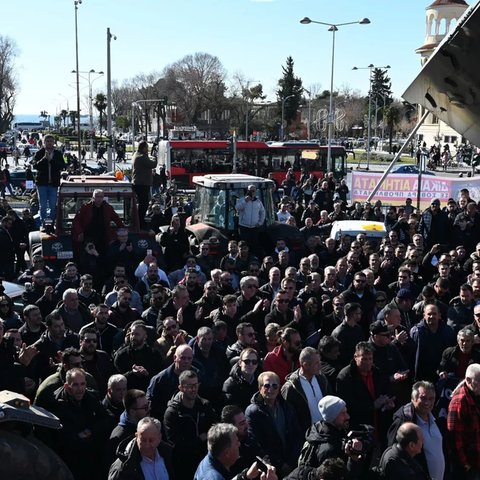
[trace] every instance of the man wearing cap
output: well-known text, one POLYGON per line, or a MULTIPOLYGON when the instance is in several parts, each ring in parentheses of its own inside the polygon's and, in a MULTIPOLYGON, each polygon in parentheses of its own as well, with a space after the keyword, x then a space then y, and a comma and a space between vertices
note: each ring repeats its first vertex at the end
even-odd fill
POLYGON ((421 217, 418 229, 418 233, 423 234, 425 245, 429 248, 438 243, 448 243, 449 230, 448 228, 448 217, 446 213, 440 209, 440 199, 433 199, 430 206, 424 211, 421 217))
MULTIPOLYGON (((398 291, 398 292, 396 297, 390 302, 389 306, 396 308, 400 311, 401 317, 401 322, 406 328, 411 329, 418 321, 416 316, 412 309, 412 307, 415 301, 415 297, 412 292, 406 289, 402 289, 398 291)), ((385 308, 377 315, 377 320, 385 321, 385 308)))
POLYGON ((380 321, 375 321, 370 326, 370 331, 371 335, 369 341, 373 349, 373 357, 374 365, 379 368, 382 374, 387 375, 392 383, 407 380, 409 371, 406 364, 397 347, 391 344, 392 336, 392 327, 380 321))
POLYGON ((360 457, 352 452, 351 448, 358 450, 362 450, 362 443, 357 439, 353 439, 351 447, 346 444, 347 434, 349 430, 349 417, 345 401, 338 397, 330 395, 326 395, 319 401, 318 406, 319 412, 323 420, 317 422, 309 428, 306 434, 306 442, 299 460, 299 466, 303 465, 311 467, 318 467, 324 463, 327 459, 335 458, 339 458, 346 462, 350 474, 349 478, 356 478, 361 468, 360 457))

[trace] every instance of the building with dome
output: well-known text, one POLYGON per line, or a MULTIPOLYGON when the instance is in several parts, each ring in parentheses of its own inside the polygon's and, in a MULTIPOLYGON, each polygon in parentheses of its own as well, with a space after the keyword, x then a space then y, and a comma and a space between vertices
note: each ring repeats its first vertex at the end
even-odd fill
MULTIPOLYGON (((463 0, 436 0, 431 5, 426 8, 426 28, 424 44, 420 48, 416 49, 416 53, 420 54, 422 68, 436 48, 448 33, 453 29, 460 18, 468 8, 468 4, 463 0)), ((437 118, 434 114, 430 113, 418 132, 418 140, 426 143, 428 148, 435 143, 443 145, 447 143, 452 147, 465 142, 461 135, 437 118)), ((419 106, 419 112, 418 117, 421 118, 425 110, 423 106, 419 106)))

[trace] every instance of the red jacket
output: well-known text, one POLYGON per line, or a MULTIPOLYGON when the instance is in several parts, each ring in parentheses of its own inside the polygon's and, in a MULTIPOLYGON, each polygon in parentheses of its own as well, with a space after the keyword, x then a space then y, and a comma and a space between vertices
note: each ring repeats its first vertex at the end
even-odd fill
POLYGON ((271 352, 267 354, 264 360, 263 365, 263 372, 271 371, 277 374, 280 378, 281 386, 285 383, 286 376, 296 370, 300 367, 298 359, 294 363, 292 359, 286 360, 283 354, 282 346, 278 346, 271 352))
MULTIPOLYGON (((84 232, 87 226, 91 216, 93 203, 91 200, 82 206, 75 216, 72 225, 72 234, 74 242, 78 242, 78 235, 84 232)), ((110 227, 111 221, 112 221, 116 224, 118 228, 125 228, 125 225, 112 206, 105 201, 103 202, 104 216, 104 222, 107 233, 107 238, 109 242, 115 239, 114 232, 110 227)))
POLYGON ((449 443, 452 453, 453 459, 461 465, 469 464, 474 469, 480 468, 480 413, 472 393, 464 382, 454 393, 450 402, 448 411, 447 426, 449 438, 449 443))

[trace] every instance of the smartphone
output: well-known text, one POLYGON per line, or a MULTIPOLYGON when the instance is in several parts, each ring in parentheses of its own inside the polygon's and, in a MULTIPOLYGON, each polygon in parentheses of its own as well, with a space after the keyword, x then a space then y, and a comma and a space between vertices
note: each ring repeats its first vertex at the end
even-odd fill
POLYGON ((307 285, 311 284, 313 280, 312 275, 307 275, 306 279, 306 283, 307 285))
POLYGON ((256 455, 257 466, 258 470, 259 470, 264 473, 267 473, 268 471, 268 465, 261 457, 257 456, 256 455))
POLYGON ((152 250, 151 249, 147 249, 147 255, 151 255, 150 256, 152 255, 152 250))

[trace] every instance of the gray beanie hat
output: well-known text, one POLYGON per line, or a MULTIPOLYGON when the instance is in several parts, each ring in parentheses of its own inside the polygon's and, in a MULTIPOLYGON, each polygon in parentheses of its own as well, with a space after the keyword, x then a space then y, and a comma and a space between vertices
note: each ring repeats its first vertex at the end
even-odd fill
POLYGON ((324 421, 328 423, 333 423, 342 410, 347 404, 340 398, 332 395, 327 395, 320 400, 318 405, 319 411, 322 416, 324 421))

